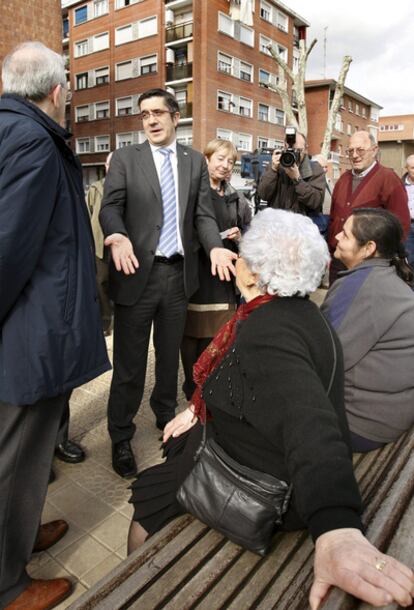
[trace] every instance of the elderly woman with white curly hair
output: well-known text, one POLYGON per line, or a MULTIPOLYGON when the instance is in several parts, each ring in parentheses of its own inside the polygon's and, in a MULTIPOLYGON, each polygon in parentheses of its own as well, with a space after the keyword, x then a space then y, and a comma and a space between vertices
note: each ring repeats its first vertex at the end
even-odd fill
POLYGON ((166 461, 141 473, 132 486, 132 502, 135 508, 129 536, 129 553, 183 510, 176 497, 177 491, 193 467, 195 451, 200 443, 202 424, 207 418, 209 433, 226 454, 243 466, 277 478, 291 486, 293 493, 279 529, 287 530, 307 528, 315 542, 315 576, 310 596, 312 610, 318 608, 331 585, 336 585, 374 605, 384 605, 395 599, 403 606, 410 605, 414 584, 412 571, 394 559, 379 552, 362 534, 360 494, 353 473, 348 426, 344 410, 342 353, 338 339, 308 295, 318 287, 329 257, 325 242, 310 219, 290 212, 269 209, 257 214, 241 241, 236 268, 236 282, 246 302, 215 336, 194 367, 197 388, 187 409, 176 416, 164 429, 166 461))

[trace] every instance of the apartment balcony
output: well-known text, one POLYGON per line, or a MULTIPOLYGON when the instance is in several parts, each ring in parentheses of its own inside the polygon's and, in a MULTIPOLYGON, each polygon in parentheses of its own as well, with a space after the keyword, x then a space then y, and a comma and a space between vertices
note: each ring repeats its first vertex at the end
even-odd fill
POLYGON ((176 26, 170 27, 166 29, 166 42, 169 43, 184 39, 189 38, 193 36, 193 22, 188 22, 186 23, 180 24, 176 26))
POLYGON ((182 64, 171 64, 167 65, 166 70, 166 82, 185 79, 192 78, 192 62, 182 64))
POLYGON ((193 114, 192 113, 192 102, 188 102, 186 103, 179 103, 180 118, 183 119, 187 119, 192 118, 193 114))

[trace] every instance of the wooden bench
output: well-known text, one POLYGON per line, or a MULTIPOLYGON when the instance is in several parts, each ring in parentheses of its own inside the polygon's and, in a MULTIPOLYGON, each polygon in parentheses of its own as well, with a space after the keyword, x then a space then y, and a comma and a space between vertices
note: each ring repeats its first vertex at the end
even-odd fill
MULTIPOLYGON (((280 533, 275 536, 272 552, 266 558, 261 558, 227 541, 224 537, 190 516, 184 516, 171 523, 149 540, 114 570, 70 606, 70 610, 114 610, 128 608, 143 610, 216 610, 220 609, 233 610, 296 610, 308 608, 308 596, 313 577, 313 544, 306 532, 280 533)), ((365 455, 357 454, 354 458, 355 473, 360 486, 365 508, 363 519, 367 529, 367 536, 376 546, 412 566, 414 504, 411 500, 414 488, 414 431, 410 431, 397 442, 365 455)), ((336 610, 365 609, 371 607, 336 589, 332 589, 322 610, 336 610)), ((386 607, 390 610, 399 607, 395 604, 386 607)))

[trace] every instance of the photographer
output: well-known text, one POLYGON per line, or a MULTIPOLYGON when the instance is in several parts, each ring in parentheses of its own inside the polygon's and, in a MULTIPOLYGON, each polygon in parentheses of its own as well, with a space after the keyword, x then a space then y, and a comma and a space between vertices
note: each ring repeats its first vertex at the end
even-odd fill
POLYGON ((289 126, 286 130, 285 150, 275 150, 272 155, 272 162, 267 167, 260 180, 258 187, 258 195, 267 202, 269 207, 291 210, 305 215, 312 216, 321 212, 325 193, 325 175, 321 166, 316 163, 311 163, 306 151, 307 146, 305 137, 289 126))

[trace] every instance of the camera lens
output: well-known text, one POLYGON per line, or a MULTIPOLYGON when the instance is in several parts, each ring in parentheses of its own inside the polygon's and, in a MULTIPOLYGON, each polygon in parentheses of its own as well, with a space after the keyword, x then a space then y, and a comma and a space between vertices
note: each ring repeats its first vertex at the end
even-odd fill
POLYGON ((288 168, 293 166, 296 162, 296 156, 294 152, 289 150, 284 150, 286 151, 283 151, 280 157, 280 163, 283 167, 288 168))

